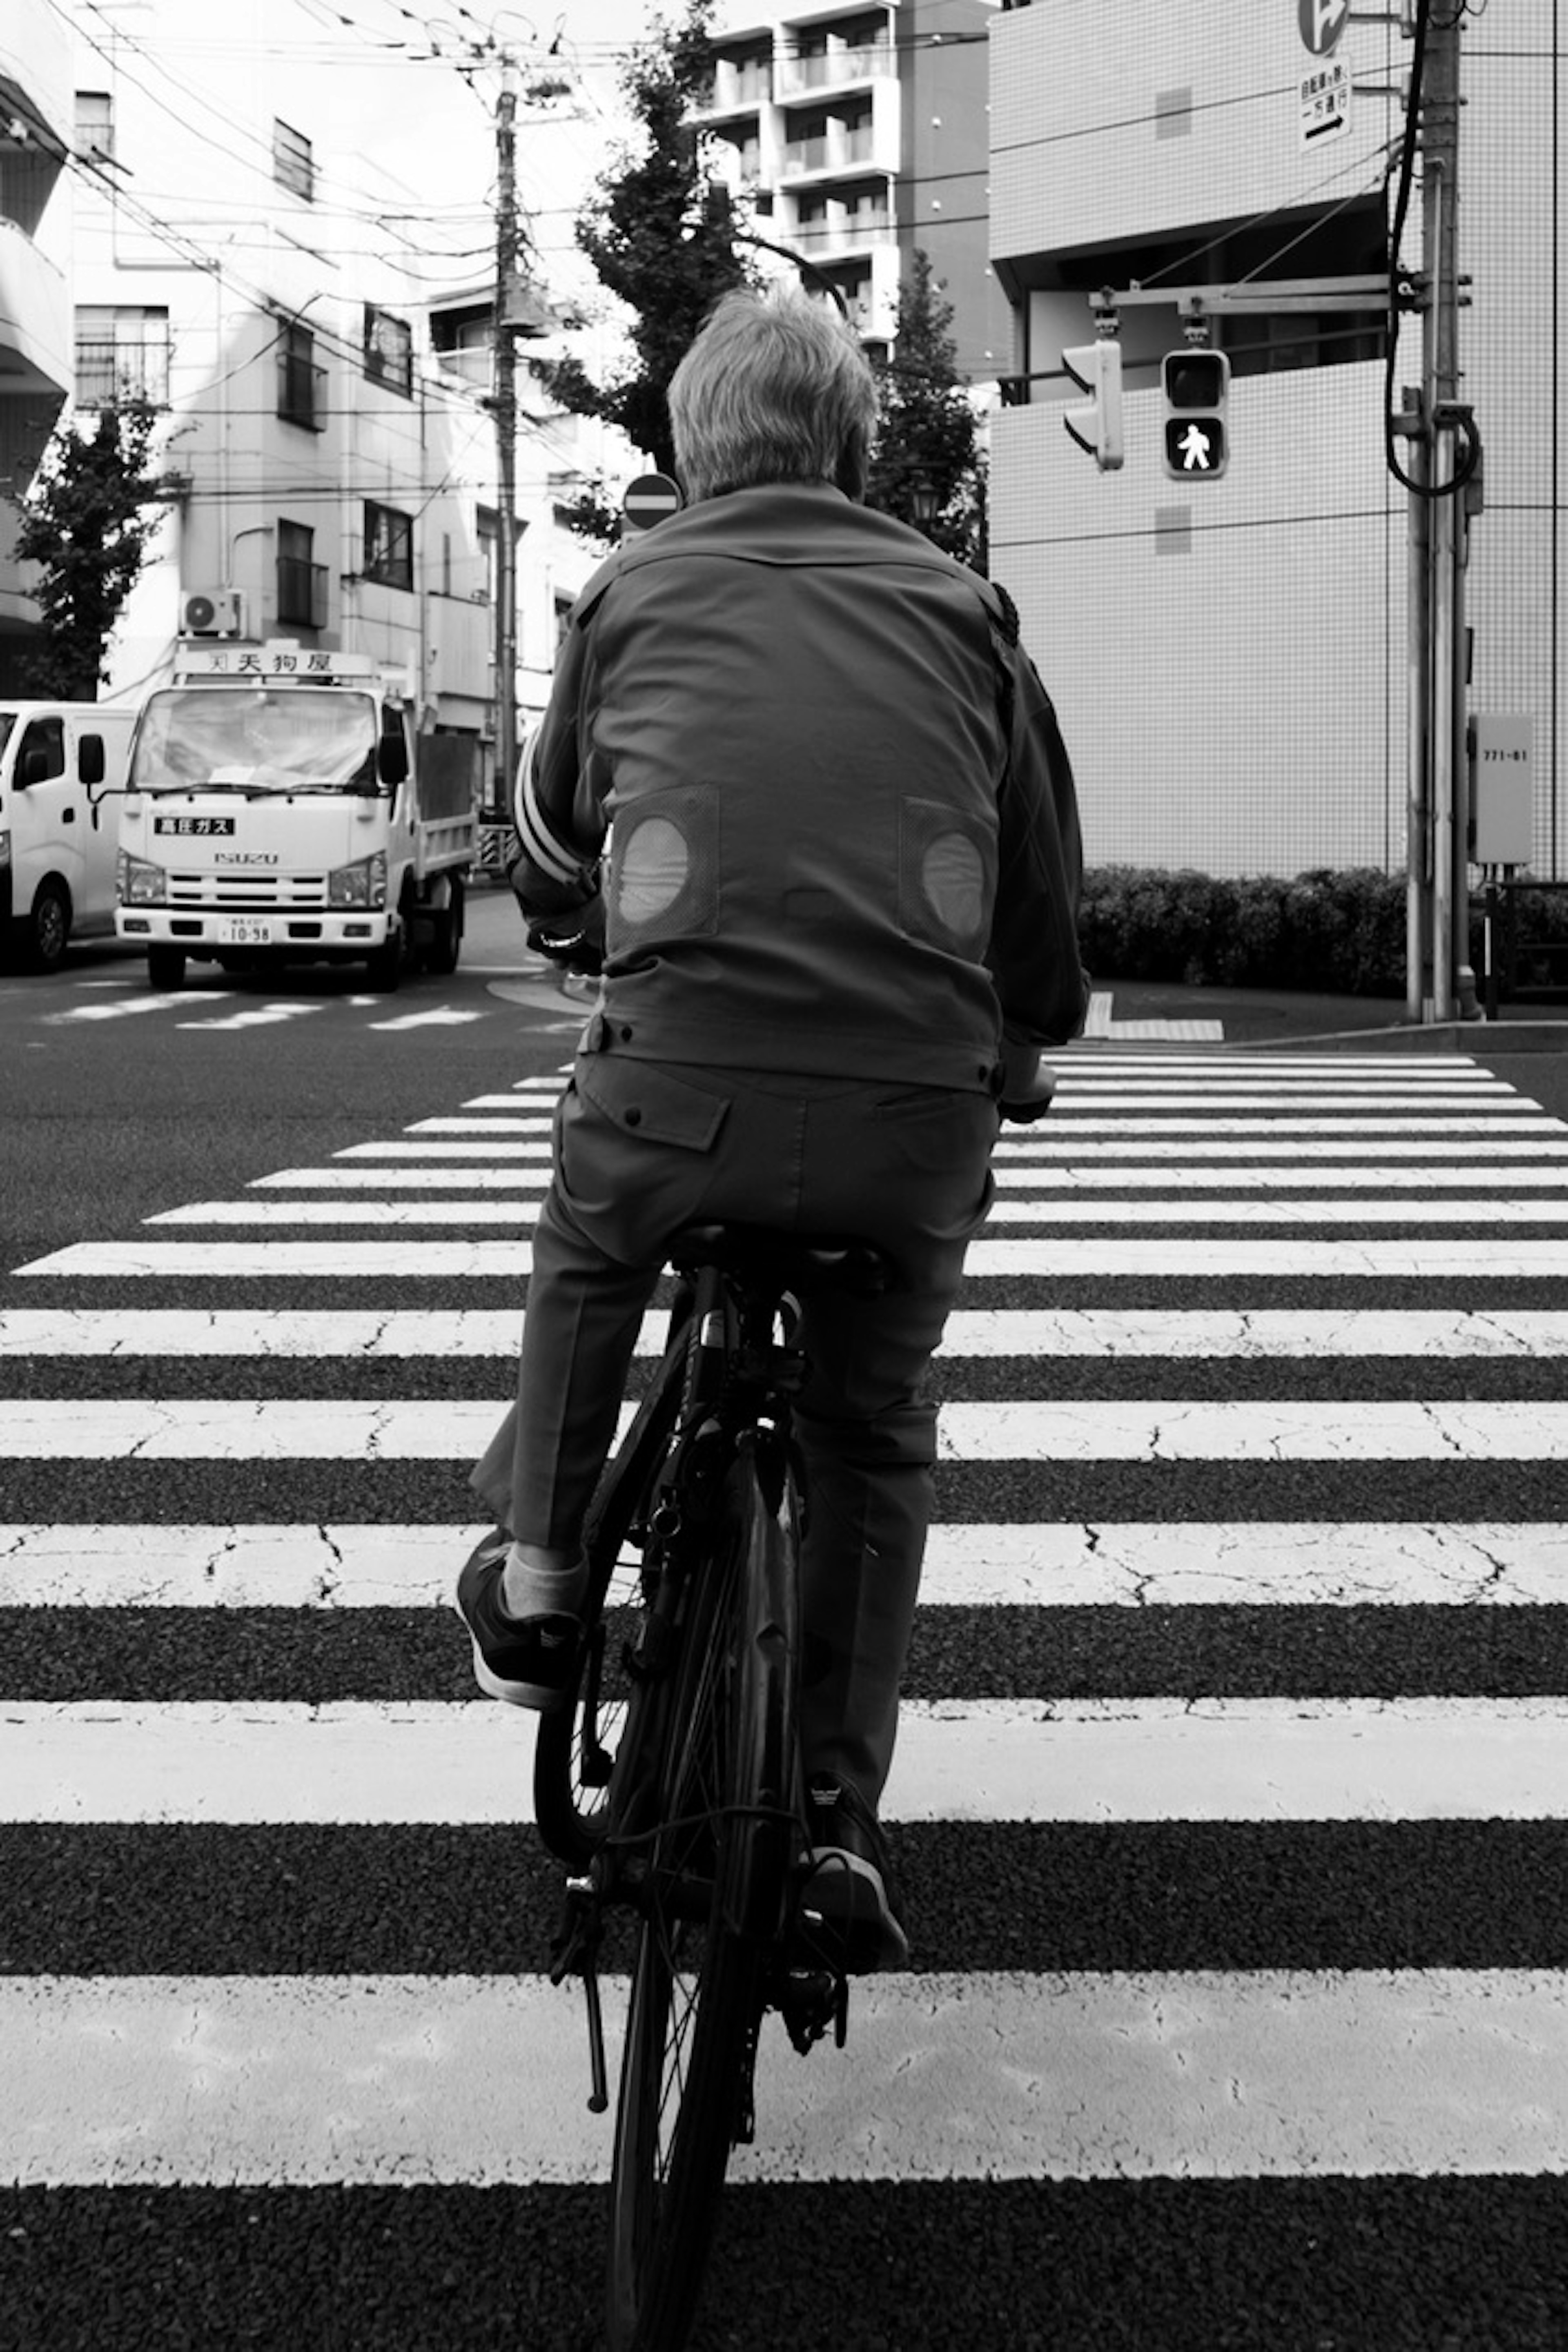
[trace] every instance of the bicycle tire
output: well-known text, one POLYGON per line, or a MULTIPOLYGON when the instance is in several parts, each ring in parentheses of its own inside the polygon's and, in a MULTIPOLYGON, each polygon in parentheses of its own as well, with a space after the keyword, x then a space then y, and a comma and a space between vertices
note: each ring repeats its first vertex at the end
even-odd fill
POLYGON ((631 1986, 614 2147, 606 2316, 611 2352, 680 2352, 696 2310, 731 2146, 750 2129, 751 2071, 770 1959, 785 1928, 798 1812, 796 1726, 797 1622, 796 1505, 787 1468, 759 1459, 755 1434, 744 1435, 725 1484, 721 1535, 692 1572, 679 1657, 660 1728, 659 1815, 631 1986))
POLYGON ((589 1579, 583 1612, 584 1633, 579 1672, 570 1706, 541 1718, 535 1745, 533 1778, 534 1818, 545 1848, 574 1872, 586 1869, 605 1834, 610 1773, 632 1695, 626 1660, 644 1602, 641 1554, 628 1540, 673 1433, 678 1412, 689 1293, 678 1298, 665 1356, 599 1486, 584 1531, 589 1579))

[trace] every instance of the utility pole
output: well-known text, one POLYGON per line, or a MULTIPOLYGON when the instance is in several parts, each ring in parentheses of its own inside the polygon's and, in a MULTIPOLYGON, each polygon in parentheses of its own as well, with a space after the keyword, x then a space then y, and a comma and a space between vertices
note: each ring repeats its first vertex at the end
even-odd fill
POLYGON ((1410 729, 1407 860, 1407 1012, 1414 1022, 1475 1018, 1479 1010, 1468 951, 1469 784, 1467 747, 1468 646, 1464 595, 1470 502, 1465 485, 1475 467, 1476 443, 1468 407, 1460 401, 1458 329, 1460 279, 1457 247, 1462 7, 1428 8, 1419 94, 1423 174, 1423 271, 1427 288, 1423 317, 1423 362, 1416 416, 1405 422, 1409 451, 1410 729))
POLYGON ((504 61, 497 115, 498 200, 492 405, 496 428, 498 467, 498 530, 494 661, 496 708, 497 803, 510 808, 517 760, 516 682, 518 654, 516 549, 516 352, 512 317, 518 268, 518 230, 515 138, 516 90, 512 65, 504 61))

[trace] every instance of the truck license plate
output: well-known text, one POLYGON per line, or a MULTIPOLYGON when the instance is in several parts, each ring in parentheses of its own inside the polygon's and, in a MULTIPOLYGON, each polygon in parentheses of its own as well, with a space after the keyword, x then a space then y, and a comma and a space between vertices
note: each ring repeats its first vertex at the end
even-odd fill
POLYGON ((255 918, 231 918, 219 922, 216 938, 220 944, 246 947, 270 945, 273 939, 273 928, 269 920, 255 918))

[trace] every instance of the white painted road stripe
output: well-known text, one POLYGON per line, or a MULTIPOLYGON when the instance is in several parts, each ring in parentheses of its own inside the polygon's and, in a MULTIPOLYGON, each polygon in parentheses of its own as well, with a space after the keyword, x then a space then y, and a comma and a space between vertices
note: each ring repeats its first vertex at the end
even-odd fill
MULTIPOLYGON (((183 991, 174 992, 160 992, 122 999, 112 1003, 93 1003, 40 1016, 48 1026, 70 1023, 114 1020, 132 1015, 176 1007, 187 1009, 193 1000, 183 991)), ((225 1001, 231 991, 204 992, 198 1002, 208 1003, 225 1001)))
POLYGON ((514 1160, 549 1160, 552 1148, 548 1140, 517 1142, 425 1144, 393 1140, 363 1143, 346 1148, 333 1158, 342 1160, 434 1160, 445 1161, 478 1159, 489 1162, 514 1160))
MULTIPOLYGON (((1568 1312, 1500 1307, 1472 1309, 961 1309, 950 1316, 942 1351, 944 1360, 1120 1358, 1202 1359, 1323 1357, 1549 1358, 1568 1352, 1568 1312)), ((222 1310, 60 1308, 0 1310, 0 1358, 152 1356, 443 1360, 455 1357, 514 1361, 523 1319, 521 1310, 222 1310)), ((641 1354, 658 1354, 665 1344, 668 1317, 658 1310, 646 1317, 637 1341, 641 1354)))
MULTIPOLYGON (((1313 1461, 1337 1464, 1394 1461, 1568 1461, 1568 1402, 1360 1398, 1344 1400, 1123 1401, 1031 1399, 945 1403, 938 1424, 938 1458, 949 1461, 1313 1461)), ((305 1399, 95 1400, 11 1400, 0 1420, 0 1459, 277 1461, 469 1460, 482 1453, 505 1409, 505 1400, 360 1401, 305 1399)))
MULTIPOLYGON (((1226 1605, 1352 1607, 1568 1605, 1568 1528, 1562 1523, 1100 1522, 1093 1527, 1048 1520, 1031 1524, 939 1523, 931 1529, 921 1587, 922 1607, 1205 1607, 1226 1605)), ((486 1528, 478 1523, 411 1527, 375 1524, 169 1525, 152 1523, 0 1525, 0 1600, 12 1608, 448 1608, 457 1569, 486 1528)))
MULTIPOLYGON (((1500 1157, 1527 1160, 1555 1169, 1568 1158, 1568 1139, 1495 1138, 1468 1150, 1462 1140, 1382 1139, 1374 1144, 1310 1138, 1278 1143, 1263 1136, 1247 1142, 1205 1136, 1201 1146, 1201 1157, 1209 1161, 1258 1162, 1278 1160, 1311 1166, 1314 1181, 1321 1163, 1325 1181, 1336 1171, 1329 1163, 1434 1162, 1485 1171, 1500 1157)), ((1023 1135, 1004 1130, 994 1150, 994 1167, 1027 1160, 1043 1167, 1064 1161, 1075 1167, 1093 1163, 1142 1165, 1171 1161, 1184 1165, 1200 1156, 1190 1139, 1179 1143, 1144 1138, 1121 1144, 1063 1137, 1061 1131, 1037 1128, 1023 1135)), ((513 1148, 497 1147, 503 1157, 518 1156, 513 1148)))
MULTIPOLYGON (((1314 1200, 1334 1192, 1461 1190, 1478 1186, 1564 1191, 1568 1170, 1559 1159, 1537 1164, 1499 1166, 1489 1152, 1479 1152, 1468 1165, 1453 1165, 1454 1154, 1445 1155, 1446 1164, 1430 1167, 1363 1162, 1325 1167, 1176 1164, 1163 1166, 1032 1164, 1014 1160, 994 1165, 994 1182, 1005 1190, 1040 1190, 1042 1197, 1076 1190, 1139 1190, 1180 1195, 1196 1191, 1234 1192, 1311 1189, 1314 1200)), ((505 1192, 542 1189, 550 1180, 550 1166, 542 1160, 526 1166, 327 1167, 287 1169, 247 1181, 247 1191, 361 1192, 505 1192)))
MULTIPOLYGON (((1062 1198, 1045 1192, 1029 1200, 998 1199, 990 1209, 988 1223, 1152 1226, 1202 1223, 1205 1227, 1251 1224, 1316 1227, 1384 1225, 1502 1225, 1568 1223, 1568 1202, 1560 1186, 1551 1194, 1530 1200, 1480 1198, 1336 1201, 1316 1195, 1262 1201, 1110 1200, 1062 1198)), ((542 1205, 536 1199, 353 1200, 237 1200, 194 1202, 153 1213, 142 1221, 146 1225, 267 1226, 521 1227, 537 1223, 542 1205)))
POLYGON ((1124 1137, 1235 1135, 1287 1136, 1517 1135, 1522 1132, 1563 1137, 1568 1131, 1563 1123, 1521 1097, 1519 1110, 1428 1116, 1419 1111, 1383 1116, 1348 1109, 1342 1116, 1258 1118, 1162 1116, 1109 1117, 1067 1110, 1050 1113, 1054 1131, 1068 1142, 1080 1134, 1124 1137))
MULTIPOLYGON (((1477 1238, 1323 1243, 1304 1239, 1121 1241, 1078 1238, 1068 1240, 980 1240, 969 1247, 965 1276, 974 1279, 1027 1276, 1079 1279, 1104 1276, 1178 1279, 1303 1277, 1458 1280, 1560 1279, 1568 1275, 1568 1244, 1554 1241, 1496 1242, 1477 1238)), ((12 1270, 21 1276, 173 1278, 176 1277, 349 1278, 518 1280, 531 1270, 531 1248, 523 1241, 145 1241, 75 1244, 12 1270)))
MULTIPOLYGON (((1415 1699, 1149 1699, 1102 1701, 905 1701, 882 1817, 900 1822, 1307 1822, 1568 1819, 1568 1698, 1415 1699)), ((510 1823, 530 1818, 533 1717, 476 1697, 472 1702, 6 1703, 0 1711, 0 1820, 15 1822, 510 1823)))
MULTIPOLYGON (((733 2181, 945 2180, 1559 2176, 1568 2169, 1568 1981, 1560 1970, 965 1973, 873 1978, 857 1983, 850 2009, 850 2065, 826 2053, 803 2068, 774 2022, 761 2036, 756 2103, 769 2127, 731 2164, 733 2181)), ((0 2171, 21 2185, 67 2188, 500 2185, 605 2182, 613 2142, 610 2119, 588 2115, 580 1997, 539 1977, 12 1978, 0 1984, 0 2032, 10 2053, 0 2171)), ((605 1980, 612 2071, 619 2064, 626 1987, 605 1980)))

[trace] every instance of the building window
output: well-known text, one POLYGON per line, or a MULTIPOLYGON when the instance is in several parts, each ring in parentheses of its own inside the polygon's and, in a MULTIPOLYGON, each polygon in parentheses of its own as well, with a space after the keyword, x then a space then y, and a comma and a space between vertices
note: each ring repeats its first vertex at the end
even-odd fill
POLYGON ((75 146, 78 155, 111 161, 114 154, 113 103, 109 93, 98 91, 77 91, 75 99, 75 146))
POLYGON ((413 393, 413 351, 412 331, 409 323, 367 303, 364 309, 363 351, 365 376, 371 381, 383 383, 407 395, 413 393))
POLYGON ((310 329, 288 320, 281 325, 278 348, 278 388, 277 415, 282 419, 319 434, 325 429, 325 391, 328 372, 314 362, 315 337, 310 329))
POLYGON ((311 141, 279 119, 275 119, 273 126, 273 177, 278 184, 307 202, 313 201, 316 179, 311 141))
POLYGON ((363 574, 366 580, 410 592, 413 587, 412 518, 406 514, 368 500, 364 506, 363 574))
POLYGON ((163 408, 169 401, 170 330, 167 308, 128 306, 78 307, 75 316, 75 390, 78 405, 85 409, 104 409, 139 399, 163 408))
POLYGON ((313 561, 313 532, 311 528, 280 519, 278 528, 278 622, 314 629, 324 627, 327 620, 327 570, 313 561))

